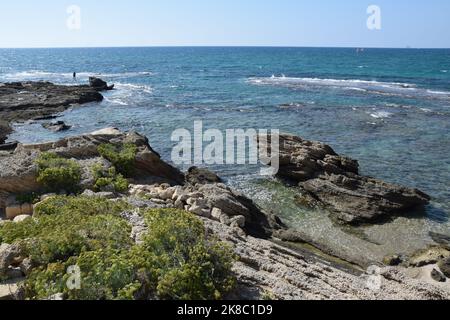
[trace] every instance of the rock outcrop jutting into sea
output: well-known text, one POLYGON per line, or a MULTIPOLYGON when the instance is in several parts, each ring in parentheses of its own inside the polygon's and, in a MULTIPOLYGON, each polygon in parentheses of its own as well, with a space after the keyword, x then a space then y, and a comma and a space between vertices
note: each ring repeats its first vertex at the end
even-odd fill
MULTIPOLYGON (((134 132, 124 133, 112 128, 81 136, 68 138, 55 142, 32 145, 19 145, 15 151, 0 153, 0 192, 2 196, 0 207, 5 208, 19 193, 40 191, 42 186, 36 182, 37 169, 34 160, 43 152, 48 152, 77 163, 82 169, 82 187, 84 197, 104 197, 108 199, 125 201, 136 208, 180 208, 201 218, 208 233, 229 244, 239 259, 234 262, 233 271, 237 280, 237 285, 227 298, 234 299, 261 299, 269 293, 273 299, 449 299, 449 293, 441 288, 409 277, 400 268, 392 267, 381 269, 378 275, 382 288, 367 289, 371 274, 346 272, 311 254, 293 251, 270 241, 271 232, 281 227, 278 219, 262 211, 249 199, 235 192, 221 182, 220 178, 213 173, 203 169, 193 168, 185 175, 162 160, 149 144, 146 138, 134 132), (91 168, 96 162, 108 167, 107 161, 98 154, 98 146, 105 143, 113 145, 129 143, 137 146, 134 164, 135 170, 128 190, 121 192, 92 192, 91 168)), ((20 295, 20 283, 33 266, 27 267, 28 259, 22 256, 14 243, 9 244, 3 243, 0 249, 0 273, 16 279, 14 290, 20 295), (20 261, 19 269, 14 265, 20 261)), ((139 211, 133 212, 125 211, 122 215, 132 227, 130 236, 137 244, 141 241, 147 227, 139 211)), ((32 206, 27 213, 22 211, 13 223, 19 223, 28 218, 38 220, 40 216, 33 216, 32 206)), ((45 201, 55 195, 43 195, 40 201, 45 201)), ((5 288, 0 284, 0 293, 5 288)))
POLYGON ((103 100, 103 96, 99 92, 105 90, 112 90, 114 86, 109 86, 103 80, 96 78, 90 78, 90 85, 78 85, 74 86, 58 85, 48 82, 28 82, 0 83, 0 144, 4 143, 8 134, 12 131, 8 122, 17 121, 23 121, 33 119, 40 119, 48 117, 65 110, 72 105, 93 102, 99 102, 103 100))
MULTIPOLYGON (((280 135, 280 168, 278 176, 298 183, 303 192, 299 199, 303 203, 312 205, 317 204, 324 206, 330 210, 333 216, 342 222, 353 224, 376 222, 410 210, 423 207, 429 203, 430 197, 419 190, 396 185, 372 178, 359 175, 359 165, 357 161, 350 158, 338 155, 330 146, 319 142, 308 141, 296 136, 288 135, 280 135)), ((260 139, 262 150, 271 150, 270 139, 260 139)))

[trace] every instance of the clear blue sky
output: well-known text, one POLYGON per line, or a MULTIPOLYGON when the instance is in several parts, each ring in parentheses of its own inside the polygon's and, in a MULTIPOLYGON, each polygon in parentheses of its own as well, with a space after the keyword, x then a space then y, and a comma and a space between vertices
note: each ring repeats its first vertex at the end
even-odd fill
POLYGON ((450 0, 308 0, 103 0, 14 0, 2 0, 0 6, 0 47, 69 47, 102 46, 218 46, 222 45, 251 46, 338 46, 363 47, 450 47, 450 0), (382 31, 371 31, 366 27, 367 7, 372 4, 380 6, 382 13, 382 31), (67 7, 74 4, 81 8, 81 31, 71 31, 66 27, 67 7))

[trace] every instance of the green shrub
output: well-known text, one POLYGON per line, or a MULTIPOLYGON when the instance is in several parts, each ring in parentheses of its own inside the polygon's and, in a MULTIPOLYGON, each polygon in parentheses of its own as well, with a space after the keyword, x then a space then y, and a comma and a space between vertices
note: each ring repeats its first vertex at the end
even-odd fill
POLYGON ((0 226, 0 242, 20 243, 24 253, 40 266, 29 275, 25 284, 25 296, 30 299, 45 299, 56 293, 63 293, 65 298, 74 300, 135 299, 219 299, 234 287, 235 281, 231 268, 234 257, 229 247, 214 239, 207 238, 203 224, 200 219, 189 213, 173 209, 147 210, 143 215, 148 228, 141 245, 137 245, 130 239, 131 227, 118 214, 124 208, 123 204, 96 198, 58 196, 47 200, 37 206, 37 219, 29 219, 19 223, 8 223, 0 226), (70 291, 66 284, 69 278, 68 267, 77 265, 81 272, 81 289, 70 291))
POLYGON ((27 296, 33 299, 44 299, 52 294, 62 293, 70 300, 112 300, 116 299, 125 300, 132 300, 136 298, 136 294, 143 285, 137 279, 136 275, 138 271, 135 262, 132 258, 132 251, 122 251, 110 249, 100 249, 102 250, 87 252, 82 252, 79 257, 73 257, 64 262, 51 264, 32 273, 28 279, 25 287, 27 296), (71 290, 66 286, 70 276, 67 272, 68 268, 75 265, 78 266, 81 272, 81 288, 77 290, 71 290))
POLYGON ((101 191, 108 187, 112 187, 116 192, 124 192, 128 190, 129 186, 128 180, 124 178, 122 174, 117 174, 115 167, 113 167, 106 169, 100 164, 93 166, 92 170, 94 177, 95 184, 94 185, 94 191, 101 191))
POLYGON ((144 248, 155 255, 159 281, 156 291, 158 298, 180 300, 197 300, 220 299, 226 293, 232 289, 235 283, 235 279, 231 271, 234 256, 228 246, 214 239, 207 239, 202 221, 191 214, 184 211, 173 209, 161 209, 159 210, 151 210, 144 215, 149 230, 144 240, 144 248))
POLYGON ((125 248, 129 249, 132 245, 130 237, 131 228, 125 220, 111 215, 103 215, 85 216, 80 214, 66 213, 62 213, 57 215, 44 215, 37 219, 29 219, 20 223, 14 224, 5 224, 0 230, 0 236, 2 241, 8 243, 20 243, 24 255, 31 257, 32 261, 39 265, 43 265, 59 261, 64 261, 73 256, 76 256, 85 251, 93 251, 105 248, 125 248))
POLYGON ((59 192, 62 190, 69 192, 73 192, 78 190, 82 174, 81 167, 73 160, 69 160, 52 153, 43 153, 36 159, 36 163, 38 166, 38 173, 37 182, 40 183, 50 191, 59 192))
POLYGON ((87 216, 100 215, 119 215, 120 213, 131 209, 131 206, 127 203, 123 201, 112 201, 104 198, 96 197, 76 196, 78 197, 64 196, 56 196, 47 199, 44 201, 36 205, 34 212, 35 216, 38 217, 45 215, 70 214, 87 216))
POLYGON ((130 143, 126 144, 122 144, 117 146, 112 144, 103 144, 98 147, 98 150, 101 156, 108 160, 112 163, 119 173, 126 177, 130 177, 134 174, 135 160, 137 152, 137 146, 133 144, 130 143))
POLYGON ((16 196, 16 201, 20 203, 20 204, 24 204, 28 203, 30 204, 34 204, 38 202, 40 198, 39 194, 33 192, 31 193, 20 194, 16 196))

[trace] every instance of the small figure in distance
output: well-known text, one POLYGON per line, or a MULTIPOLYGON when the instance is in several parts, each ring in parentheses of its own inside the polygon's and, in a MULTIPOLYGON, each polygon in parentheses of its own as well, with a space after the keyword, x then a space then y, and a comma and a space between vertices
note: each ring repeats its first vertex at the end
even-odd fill
POLYGON ((76 80, 77 75, 75 71, 73 74, 73 79, 76 80))

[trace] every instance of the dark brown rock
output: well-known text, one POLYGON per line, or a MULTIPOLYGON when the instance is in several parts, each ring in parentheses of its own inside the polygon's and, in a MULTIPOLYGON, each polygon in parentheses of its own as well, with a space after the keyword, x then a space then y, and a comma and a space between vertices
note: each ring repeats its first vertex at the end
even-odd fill
POLYGON ((438 282, 446 282, 446 278, 442 273, 435 269, 433 269, 431 273, 431 278, 434 280, 438 282))
POLYGON ((89 79, 89 83, 90 87, 98 91, 111 90, 114 88, 114 85, 108 86, 107 82, 106 82, 101 79, 94 77, 90 77, 89 79))
MULTIPOLYGON (((357 161, 347 157, 340 156, 329 146, 319 142, 308 141, 298 137, 289 135, 280 135, 280 169, 277 176, 296 182, 309 197, 330 210, 333 216, 342 222, 353 224, 375 222, 409 210, 420 208, 429 203, 430 197, 421 191, 389 183, 379 180, 359 175, 359 166, 357 161)), ((266 144, 260 140, 260 147, 264 150, 271 150, 271 143, 266 144)))
POLYGON ((205 184, 218 183, 222 182, 221 178, 216 174, 206 169, 195 167, 191 167, 188 171, 186 175, 186 182, 192 184, 192 185, 201 184, 205 184))

